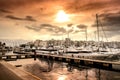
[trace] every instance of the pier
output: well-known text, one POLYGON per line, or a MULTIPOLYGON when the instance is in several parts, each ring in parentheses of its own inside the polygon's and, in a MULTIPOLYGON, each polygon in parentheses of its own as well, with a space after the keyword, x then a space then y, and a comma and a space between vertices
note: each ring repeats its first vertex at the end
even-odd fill
POLYGON ((114 67, 112 66, 118 65, 116 66, 120 66, 120 62, 116 62, 106 61, 98 60, 86 59, 82 58, 70 57, 55 55, 43 54, 38 54, 37 57, 40 58, 44 59, 57 61, 66 62, 70 64, 74 64, 78 66, 81 65, 85 66, 98 68, 110 70, 114 70, 114 67))
MULTIPOLYGON (((20 59, 34 58, 34 60, 37 58, 50 60, 64 62, 75 65, 79 66, 80 65, 91 67, 100 68, 102 69, 113 70, 115 69, 114 66, 120 66, 120 62, 114 62, 108 61, 98 60, 90 59, 80 58, 72 57, 71 55, 71 57, 59 55, 55 55, 45 54, 40 53, 42 54, 37 54, 26 52, 25 53, 12 55, 4 55, 0 57, 2 60, 9 61, 20 59)), ((119 70, 120 70, 120 69, 116 69, 119 70)))
POLYGON ((15 54, 13 55, 4 55, 0 56, 1 61, 2 60, 9 61, 20 59, 21 59, 34 58, 34 55, 32 54, 15 54))

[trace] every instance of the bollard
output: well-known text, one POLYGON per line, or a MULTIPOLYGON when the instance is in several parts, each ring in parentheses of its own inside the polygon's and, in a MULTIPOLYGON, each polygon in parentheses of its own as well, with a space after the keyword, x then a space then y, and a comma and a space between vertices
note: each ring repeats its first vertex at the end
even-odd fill
POLYGON ((72 56, 73 57, 74 57, 73 53, 72 56))
POLYGON ((34 51, 34 60, 36 60, 36 51, 34 51))
POLYGON ((2 56, 0 54, 0 60, 2 60, 2 56))
POLYGON ((21 55, 17 55, 17 59, 21 59, 21 55))
POLYGON ((36 55, 36 51, 34 50, 31 51, 34 53, 34 59, 35 61, 37 56, 36 55))

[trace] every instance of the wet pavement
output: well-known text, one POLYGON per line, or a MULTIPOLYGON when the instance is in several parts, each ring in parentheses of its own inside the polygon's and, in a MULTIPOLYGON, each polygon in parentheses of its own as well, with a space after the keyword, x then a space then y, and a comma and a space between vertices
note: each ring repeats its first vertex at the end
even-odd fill
POLYGON ((23 80, 19 77, 14 73, 7 68, 0 64, 0 80, 23 80))

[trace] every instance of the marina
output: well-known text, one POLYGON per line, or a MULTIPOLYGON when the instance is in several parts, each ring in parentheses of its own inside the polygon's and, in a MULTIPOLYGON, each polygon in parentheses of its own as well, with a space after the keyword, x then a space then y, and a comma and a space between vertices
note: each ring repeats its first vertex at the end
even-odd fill
POLYGON ((33 80, 73 80, 107 80, 105 79, 112 80, 119 80, 120 78, 120 58, 119 49, 114 52, 99 52, 101 53, 95 52, 81 52, 73 53, 75 52, 71 50, 72 52, 60 51, 57 49, 52 48, 50 49, 43 49, 27 48, 27 50, 24 49, 26 48, 18 47, 14 47, 13 51, 2 50, 0 57, 0 61, 1 69, 3 68, 2 73, 7 76, 11 74, 14 75, 9 78, 5 77, 0 73, 1 79, 14 80, 14 79, 33 80), (6 73, 6 70, 10 72, 11 73, 6 73), (113 75, 111 77, 107 76, 109 75, 113 75), (17 73, 15 72, 18 71, 17 73), (27 77, 22 77, 25 76, 27 77), (3 53, 5 54, 2 54, 3 53), (5 70, 4 69, 5 67, 5 70))
POLYGON ((0 80, 120 80, 120 22, 120 0, 0 0, 0 80))

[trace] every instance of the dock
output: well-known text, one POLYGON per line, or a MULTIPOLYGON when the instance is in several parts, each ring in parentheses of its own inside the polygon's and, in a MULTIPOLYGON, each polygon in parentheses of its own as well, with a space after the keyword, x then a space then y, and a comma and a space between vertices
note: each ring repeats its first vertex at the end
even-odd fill
POLYGON ((34 58, 34 55, 29 53, 30 54, 24 53, 26 54, 18 54, 8 55, 4 55, 0 56, 0 58, 1 60, 10 61, 14 60, 21 59, 34 58))
POLYGON ((118 69, 114 67, 116 66, 120 66, 120 61, 115 62, 111 61, 96 60, 92 59, 79 58, 73 57, 71 55, 71 57, 59 55, 55 55, 45 54, 41 54, 43 53, 39 54, 29 53, 28 52, 25 54, 26 53, 22 54, 11 55, 7 55, 1 56, 2 61, 3 60, 10 61, 10 60, 13 61, 11 60, 23 59, 30 58, 34 58, 35 61, 36 59, 37 58, 49 60, 53 60, 56 61, 65 62, 70 64, 74 64, 78 66, 81 65, 85 66, 98 68, 110 70, 115 70, 113 69, 118 70, 120 70, 118 67, 118 69))
POLYGON ((115 69, 120 71, 120 69, 117 68, 117 69, 113 66, 120 66, 120 62, 113 62, 109 61, 97 60, 89 59, 81 58, 71 57, 56 55, 42 54, 38 54, 37 57, 40 58, 44 59, 57 61, 66 62, 70 64, 75 64, 79 66, 80 65, 91 67, 99 68, 104 69, 111 70, 115 70, 115 69))

